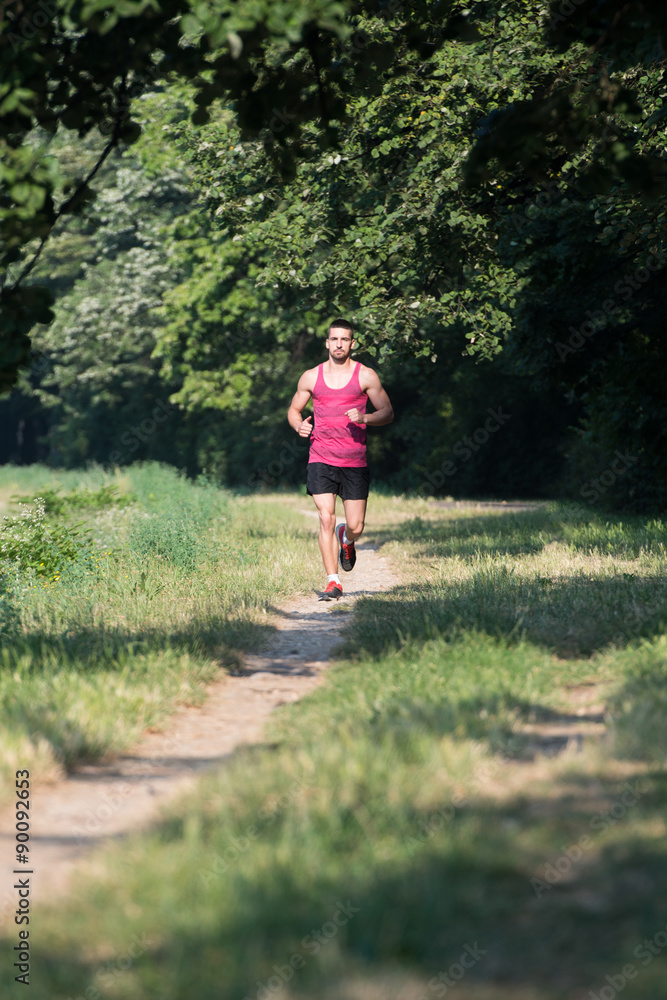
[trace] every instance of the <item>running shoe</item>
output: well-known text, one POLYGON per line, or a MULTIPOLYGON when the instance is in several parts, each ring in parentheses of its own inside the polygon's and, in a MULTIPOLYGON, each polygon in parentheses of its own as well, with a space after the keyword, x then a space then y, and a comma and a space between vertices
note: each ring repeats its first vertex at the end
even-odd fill
POLYGON ((340 548, 339 553, 339 561, 341 568, 345 571, 350 571, 354 567, 356 560, 356 554, 353 542, 347 544, 343 542, 343 538, 346 525, 342 523, 336 527, 336 532, 340 548))
POLYGON ((327 586, 324 592, 319 599, 321 601, 330 601, 339 599, 343 593, 342 585, 334 581, 330 581, 327 586))

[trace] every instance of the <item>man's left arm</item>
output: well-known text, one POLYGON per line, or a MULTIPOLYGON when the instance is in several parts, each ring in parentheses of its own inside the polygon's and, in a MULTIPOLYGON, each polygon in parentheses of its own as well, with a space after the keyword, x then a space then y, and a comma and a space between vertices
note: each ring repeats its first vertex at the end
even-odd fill
POLYGON ((355 407, 345 413, 352 422, 375 426, 381 426, 391 423, 395 415, 389 398, 381 383, 378 375, 370 369, 365 369, 364 373, 365 377, 362 387, 375 408, 375 412, 363 414, 355 407))

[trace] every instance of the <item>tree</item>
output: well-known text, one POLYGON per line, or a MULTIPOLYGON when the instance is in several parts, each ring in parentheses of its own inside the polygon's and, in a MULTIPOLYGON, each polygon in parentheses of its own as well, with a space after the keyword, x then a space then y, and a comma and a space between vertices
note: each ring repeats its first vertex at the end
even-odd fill
MULTIPOLYGON (((44 287, 26 282, 52 230, 61 218, 81 209, 92 195, 91 183, 113 148, 136 141, 141 129, 132 115, 132 101, 154 81, 168 77, 193 78, 197 90, 195 124, 206 122, 210 103, 223 97, 234 102, 235 113, 245 136, 258 134, 275 113, 275 102, 293 109, 282 162, 286 172, 299 148, 300 125, 317 120, 324 145, 336 143, 336 120, 345 116, 345 89, 349 86, 331 57, 333 45, 353 32, 346 15, 358 16, 370 4, 319 0, 288 0, 238 4, 229 0, 189 3, 183 0, 19 0, 0 24, 0 211, 3 223, 0 268, 11 268, 0 289, 3 335, 0 362, 0 390, 13 385, 19 365, 27 362, 30 346, 28 333, 34 323, 52 320, 50 295, 44 287), (76 130, 81 138, 97 128, 108 137, 97 163, 57 200, 58 164, 45 143, 36 148, 27 139, 36 125, 52 135, 59 126, 76 130)), ((377 69, 391 66, 394 49, 389 41, 366 47, 363 60, 352 60, 356 82, 372 81, 377 69)), ((425 45, 421 33, 408 26, 404 43, 420 50, 425 45)), ((427 10, 429 3, 416 4, 416 16, 427 10)), ((445 15, 453 3, 437 5, 445 15)))
MULTIPOLYGON (((159 176, 147 178, 134 155, 114 153, 103 166, 103 186, 88 212, 51 238, 35 268, 36 278, 55 296, 54 321, 47 326, 35 326, 31 332, 35 363, 22 374, 9 410, 22 413, 15 395, 38 398, 43 408, 39 417, 40 431, 52 462, 71 466, 92 460, 107 463, 114 452, 120 457, 177 457, 174 446, 177 409, 168 406, 169 387, 159 378, 159 362, 152 358, 157 320, 150 310, 159 303, 163 289, 179 280, 169 265, 161 233, 164 223, 189 209, 193 199, 184 175, 164 164, 159 176), (160 402, 159 420, 146 440, 140 429, 160 402)), ((51 144, 62 165, 81 155, 81 142, 73 144, 67 132, 58 132, 51 144)), ((84 142, 89 159, 94 159, 99 145, 91 135, 84 142)), ((34 407, 28 406, 31 417, 35 419, 34 407)))
MULTIPOLYGON (((663 5, 603 2, 587 8, 552 4, 548 40, 557 44, 576 70, 566 81, 561 75, 527 102, 520 102, 487 119, 466 163, 469 182, 484 186, 492 175, 501 193, 488 214, 498 234, 497 255, 517 276, 518 291, 512 329, 503 347, 508 362, 544 391, 557 390, 583 407, 576 440, 569 454, 569 485, 577 497, 593 495, 586 485, 593 472, 615 480, 597 494, 596 501, 637 509, 662 509, 667 493, 664 389, 661 374, 667 357, 663 337, 666 197, 663 128, 667 90, 662 43, 667 22, 663 5), (620 477, 608 472, 619 464, 619 454, 632 456, 620 477)), ((482 353, 496 350, 495 342, 483 339, 476 345, 482 353)))
MULTIPOLYGON (((48 163, 27 126, 63 122, 86 134, 100 125, 98 111, 87 98, 89 57, 99 37, 126 41, 134 61, 105 66, 100 85, 124 88, 125 104, 107 102, 108 126, 117 145, 139 134, 127 96, 154 79, 167 80, 189 111, 144 122, 153 139, 139 153, 144 170, 156 177, 165 155, 160 137, 169 136, 203 200, 169 225, 170 274, 182 277, 155 309, 155 358, 174 398, 201 427, 196 454, 237 479, 252 454, 266 468, 281 441, 274 427, 296 372, 315 359, 321 330, 333 313, 349 313, 364 333, 366 355, 412 373, 439 414, 449 414, 449 434, 466 405, 453 383, 486 385, 451 362, 460 352, 503 361, 496 371, 516 386, 530 378, 552 403, 556 394, 571 400, 575 419, 581 416, 577 461, 596 466, 629 440, 639 457, 635 476, 625 475, 617 499, 642 503, 641 476, 665 467, 650 431, 661 416, 659 393, 661 286, 657 280, 608 309, 610 277, 661 267, 664 163, 661 142, 665 80, 660 47, 665 15, 656 3, 545 4, 542 0, 399 5, 392 3, 199 3, 193 7, 63 3, 47 51, 67 85, 43 88, 14 128, 12 148, 34 158, 34 174, 48 163), (589 346, 571 353, 563 333, 571 327, 589 346), (72 72, 58 61, 66 50, 75 61, 72 72), (639 374, 628 386, 628 363, 639 374), (595 338, 581 330, 594 322, 595 338)), ((16 209, 16 256, 43 208, 16 209)), ((52 204, 82 204, 91 184, 61 194, 52 176, 52 204)), ((426 471, 437 457, 437 447, 409 455, 416 472, 426 471)), ((18 282, 7 295, 23 293, 45 302, 42 290, 18 282)), ((39 61, 38 45, 26 42, 22 57, 39 61)), ((13 257, 19 278, 33 258, 13 257)), ((666 489, 663 477, 652 502, 666 489)))

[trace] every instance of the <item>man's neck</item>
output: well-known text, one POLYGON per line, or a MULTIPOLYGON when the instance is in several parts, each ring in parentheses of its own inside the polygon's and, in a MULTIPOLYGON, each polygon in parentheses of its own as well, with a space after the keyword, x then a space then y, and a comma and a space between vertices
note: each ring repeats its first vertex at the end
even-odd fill
POLYGON ((350 369, 354 363, 350 355, 344 359, 337 359, 330 356, 325 365, 328 371, 332 373, 344 371, 350 369))

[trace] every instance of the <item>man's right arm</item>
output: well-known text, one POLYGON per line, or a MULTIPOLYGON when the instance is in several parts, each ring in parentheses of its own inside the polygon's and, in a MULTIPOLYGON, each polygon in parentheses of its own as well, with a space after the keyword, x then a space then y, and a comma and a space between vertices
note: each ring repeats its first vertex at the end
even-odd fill
POLYGON ((290 425, 301 437, 309 437, 313 428, 311 416, 303 420, 302 415, 302 411, 312 397, 312 373, 308 370, 300 378, 295 395, 288 410, 287 418, 290 425))

